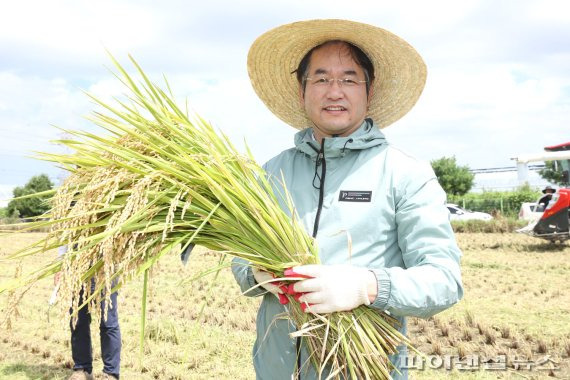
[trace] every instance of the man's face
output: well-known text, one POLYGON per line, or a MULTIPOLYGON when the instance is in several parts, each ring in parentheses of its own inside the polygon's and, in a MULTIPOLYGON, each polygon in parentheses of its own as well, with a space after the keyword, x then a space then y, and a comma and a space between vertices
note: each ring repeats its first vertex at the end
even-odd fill
MULTIPOLYGON (((304 94, 301 88, 300 92, 301 100, 309 119, 315 124, 314 131, 315 136, 319 141, 324 137, 329 137, 333 135, 348 136, 358 128, 366 117, 369 97, 366 92, 366 84, 362 82, 352 86, 340 85, 337 80, 325 85, 315 85, 314 80, 320 78, 351 79, 355 81, 365 81, 364 70, 353 60, 347 46, 342 43, 332 43, 323 46, 312 53, 308 68, 308 78, 304 94)), ((370 87, 370 97, 374 90, 370 87)))

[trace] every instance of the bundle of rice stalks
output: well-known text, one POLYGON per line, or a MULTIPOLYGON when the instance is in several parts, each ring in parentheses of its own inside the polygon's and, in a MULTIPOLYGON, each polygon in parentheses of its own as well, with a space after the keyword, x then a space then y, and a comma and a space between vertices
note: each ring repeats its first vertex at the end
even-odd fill
MULTIPOLYGON (((60 299, 73 300, 72 307, 76 310, 80 307, 78 294, 83 289, 84 301, 95 315, 99 315, 100 301, 106 298, 106 306, 112 292, 134 276, 146 271, 165 254, 192 243, 235 257, 240 257, 280 278, 286 268, 298 265, 319 263, 318 250, 313 239, 303 230, 288 194, 275 194, 270 182, 251 156, 241 156, 225 136, 219 136, 209 124, 199 117, 190 117, 175 104, 167 82, 168 93, 151 82, 132 58, 142 80, 139 84, 113 59, 119 71, 118 77, 128 89, 127 101, 116 101, 118 106, 112 106, 92 97, 106 112, 93 112, 89 120, 109 132, 104 136, 76 131, 65 131, 75 138, 58 142, 74 150, 72 154, 40 154, 42 159, 55 162, 70 172, 68 179, 54 192, 48 220, 34 223, 31 227, 50 226, 50 231, 45 238, 13 256, 17 258, 65 245, 69 250, 62 258, 35 272, 29 273, 15 281, 0 286, 0 293, 28 284, 61 270, 60 299), (278 198, 287 200, 288 210, 280 209, 278 198), (93 291, 90 285, 93 280, 96 285, 93 291)), ((315 366, 320 369, 329 368, 336 377, 349 374, 354 378, 388 379, 391 367, 387 356, 396 352, 396 346, 410 343, 397 331, 393 318, 363 306, 349 312, 320 315, 303 313, 297 302, 290 298, 289 317, 298 327, 315 366)))

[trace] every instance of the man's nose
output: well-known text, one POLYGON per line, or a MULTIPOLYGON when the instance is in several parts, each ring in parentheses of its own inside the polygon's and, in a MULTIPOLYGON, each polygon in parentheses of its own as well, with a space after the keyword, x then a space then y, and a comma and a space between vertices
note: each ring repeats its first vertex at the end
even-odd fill
POLYGON ((330 98, 341 98, 345 95, 343 89, 338 80, 334 79, 331 83, 329 83, 327 91, 327 96, 330 98))

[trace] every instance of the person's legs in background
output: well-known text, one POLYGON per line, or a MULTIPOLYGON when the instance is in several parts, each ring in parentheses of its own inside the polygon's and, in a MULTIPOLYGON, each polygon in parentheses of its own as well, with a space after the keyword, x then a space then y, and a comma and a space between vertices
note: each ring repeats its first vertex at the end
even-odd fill
POLYGON ((103 317, 103 314, 105 303, 101 304, 102 311, 100 329, 101 351, 102 358, 104 365, 103 372, 118 379, 120 370, 121 338, 118 316, 117 301, 117 291, 111 295, 111 307, 108 309, 106 321, 103 317))
MULTIPOLYGON (((92 370, 92 347, 90 329, 91 315, 89 314, 87 306, 86 306, 78 310, 77 321, 74 327, 73 320, 70 322, 71 334, 71 340, 72 358, 74 362, 73 368, 74 372, 80 372, 84 371, 88 374, 91 374, 92 370)), ((83 290, 81 290, 79 297, 79 304, 83 303, 83 290)), ((81 379, 80 374, 74 373, 71 378, 74 376, 78 379, 81 379)), ((87 380, 90 376, 84 376, 87 380)))

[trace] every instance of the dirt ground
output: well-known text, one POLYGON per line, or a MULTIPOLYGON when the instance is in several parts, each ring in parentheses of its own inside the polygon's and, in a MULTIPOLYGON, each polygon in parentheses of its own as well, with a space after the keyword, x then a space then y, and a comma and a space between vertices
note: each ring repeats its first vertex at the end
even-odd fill
MULTIPOLYGON (((464 253, 462 268, 465 291, 464 298, 458 305, 427 320, 410 318, 408 324, 413 344, 426 356, 410 357, 410 377, 414 379, 489 379, 502 378, 525 379, 557 378, 570 379, 570 294, 567 290, 570 277, 570 245, 554 245, 517 234, 457 234, 458 242, 464 253)), ((255 377, 251 363, 251 349, 254 341, 255 315, 259 300, 241 296, 228 269, 222 270, 215 285, 210 285, 210 277, 183 283, 197 274, 218 264, 219 255, 198 249, 187 266, 182 266, 177 256, 165 257, 151 275, 144 354, 140 356, 140 320, 142 279, 135 279, 119 293, 119 311, 123 340, 121 379, 251 379, 255 377)), ((72 365, 69 343, 69 328, 66 313, 59 304, 50 309, 47 302, 53 287, 53 279, 41 280, 29 290, 18 307, 19 316, 13 316, 7 322, 4 311, 0 317, 0 379, 66 379, 72 365)), ((0 283, 14 276, 18 265, 1 259, 37 238, 39 233, 0 235, 0 283)), ((37 258, 28 258, 21 262, 22 271, 30 270, 54 258, 57 253, 50 251, 37 258)), ((94 372, 98 378, 102 369, 96 328, 92 328, 95 355, 94 372)), ((0 306, 5 310, 8 303, 18 295, 2 294, 0 298, 0 306)))

